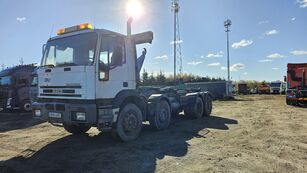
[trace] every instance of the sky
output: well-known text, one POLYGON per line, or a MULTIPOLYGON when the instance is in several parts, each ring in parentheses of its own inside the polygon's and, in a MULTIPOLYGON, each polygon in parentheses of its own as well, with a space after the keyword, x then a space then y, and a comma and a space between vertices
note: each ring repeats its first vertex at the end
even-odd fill
MULTIPOLYGON (((230 66, 232 80, 264 80, 268 81, 283 80, 283 76, 286 75, 286 63, 307 63, 307 41, 306 37, 307 25, 307 0, 180 0, 179 20, 180 24, 180 43, 182 50, 182 72, 203 76, 227 78, 227 56, 226 35, 224 25, 225 19, 231 19, 232 23, 230 27, 230 66)), ((90 23, 96 28, 102 28, 126 34, 126 22, 129 17, 126 11, 128 0, 43 0, 0 0, 0 19, 1 23, 0 36, 0 64, 8 67, 19 64, 22 57, 24 64, 39 63, 41 59, 42 46, 50 37, 55 36, 58 29, 84 23, 90 23)), ((143 8, 143 13, 134 19, 131 32, 136 33, 147 31, 154 31, 154 39, 152 44, 138 46, 138 53, 141 54, 142 48, 147 48, 147 53, 143 68, 150 73, 157 73, 161 71, 168 75, 173 73, 173 46, 171 42, 173 38, 173 14, 171 10, 171 0, 138 0, 143 8)))

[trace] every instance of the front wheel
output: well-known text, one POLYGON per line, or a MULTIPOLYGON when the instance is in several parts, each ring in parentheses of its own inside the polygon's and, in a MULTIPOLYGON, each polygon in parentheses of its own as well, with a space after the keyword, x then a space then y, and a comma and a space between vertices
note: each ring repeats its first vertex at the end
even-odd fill
POLYGON ((91 127, 83 124, 75 125, 69 125, 64 123, 63 125, 65 130, 70 133, 73 134, 82 134, 87 132, 91 127))
POLYGON ((142 127, 142 113, 138 106, 134 104, 127 104, 121 108, 117 121, 117 122, 112 130, 112 135, 117 139, 119 139, 124 142, 135 140, 139 135, 141 131, 142 127))
POLYGON ((287 105, 291 105, 291 101, 288 99, 286 99, 286 103, 287 105))
POLYGON ((167 129, 170 123, 171 117, 171 112, 169 104, 165 101, 163 100, 156 104, 155 114, 149 117, 150 126, 154 129, 157 130, 162 130, 167 129))

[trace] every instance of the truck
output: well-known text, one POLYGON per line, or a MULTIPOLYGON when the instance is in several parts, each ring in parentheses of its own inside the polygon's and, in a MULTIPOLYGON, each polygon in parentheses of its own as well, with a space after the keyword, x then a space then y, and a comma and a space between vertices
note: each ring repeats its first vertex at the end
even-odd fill
POLYGON ((270 94, 284 94, 285 92, 285 83, 281 81, 274 81, 270 83, 270 94))
POLYGON ((145 94, 139 86, 139 72, 146 55, 146 49, 144 49, 141 55, 137 56, 137 45, 148 43, 152 43, 154 33, 150 31, 136 34, 131 34, 131 24, 132 20, 128 20, 127 25, 127 35, 118 33, 104 29, 92 29, 92 25, 88 24, 83 24, 58 30, 58 35, 49 39, 44 47, 43 55, 41 65, 37 71, 38 79, 38 95, 37 102, 33 103, 33 117, 47 121, 54 125, 64 127, 65 130, 72 134, 86 133, 92 127, 96 127, 99 131, 106 132, 110 132, 112 136, 124 142, 134 140, 138 137, 141 131, 143 122, 149 121, 149 126, 156 130, 164 130, 169 126, 172 114, 176 114, 183 111, 185 115, 191 117, 199 119, 205 116, 210 116, 212 109, 212 98, 210 92, 195 90, 178 90, 176 86, 151 89, 147 89, 145 94))
POLYGON ((34 64, 29 64, 31 65, 21 65, 5 69, 0 72, 0 111, 5 111, 20 110, 30 112, 32 108, 31 107, 31 102, 29 92, 33 86, 31 84, 33 78, 32 74, 36 68, 34 64))
POLYGON ((287 81, 286 100, 286 104, 290 105, 294 105, 305 104, 307 103, 307 82, 306 84, 307 78, 306 72, 307 70, 307 63, 300 63, 296 64, 292 63, 288 63, 290 64, 287 64, 287 75, 286 79, 287 81))

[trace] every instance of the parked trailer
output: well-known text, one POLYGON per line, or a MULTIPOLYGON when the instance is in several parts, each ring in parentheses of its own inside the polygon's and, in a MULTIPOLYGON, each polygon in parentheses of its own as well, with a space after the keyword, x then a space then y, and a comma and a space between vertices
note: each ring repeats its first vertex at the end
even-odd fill
POLYGON ((233 97, 233 91, 232 82, 228 82, 229 85, 227 85, 227 81, 220 81, 216 82, 205 82, 189 83, 185 83, 186 88, 196 89, 200 89, 204 91, 209 91, 212 95, 213 99, 222 99, 228 97, 233 97), (226 93, 227 87, 229 88, 229 94, 226 93))
POLYGON ((31 64, 32 65, 21 65, 3 70, 0 73, 0 111, 20 110, 27 111, 31 111, 31 104, 29 91, 33 87, 31 83, 33 78, 31 74, 32 74, 36 67, 35 66, 31 64))
MULTIPOLYGON (((37 70, 39 91, 37 102, 33 104, 33 113, 35 117, 45 120, 55 125, 62 125, 64 129, 73 134, 84 133, 92 127, 96 127, 101 131, 110 131, 113 136, 123 141, 130 141, 136 139, 140 134, 142 127, 142 122, 149 121, 150 126, 154 129, 159 130, 165 129, 170 125, 171 113, 176 113, 184 111, 185 115, 197 118, 210 115, 212 108, 212 98, 210 92, 179 90, 175 88, 165 88, 143 91, 138 87, 137 82, 139 79, 139 72, 146 54, 146 50, 143 51, 141 56, 137 59, 136 48, 138 44, 151 43, 153 39, 153 32, 148 32, 132 35, 129 34, 125 35, 102 29, 91 29, 91 24, 83 24, 72 27, 59 30, 58 36, 49 39, 45 47, 41 67, 37 70)), ((131 30, 128 23, 128 31, 131 30)))
POLYGON ((306 84, 307 78, 307 63, 296 64, 292 64, 290 62, 287 66, 287 83, 286 98, 286 102, 288 105, 292 105, 305 104, 307 103, 307 82, 306 84))

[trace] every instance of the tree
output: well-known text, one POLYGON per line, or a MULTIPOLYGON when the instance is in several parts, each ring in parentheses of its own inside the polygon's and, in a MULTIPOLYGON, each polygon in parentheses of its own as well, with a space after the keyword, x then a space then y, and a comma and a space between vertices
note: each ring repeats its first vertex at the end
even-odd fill
POLYGON ((149 76, 148 71, 147 73, 145 69, 144 68, 142 75, 142 81, 141 81, 143 86, 144 84, 145 86, 149 84, 149 76))

